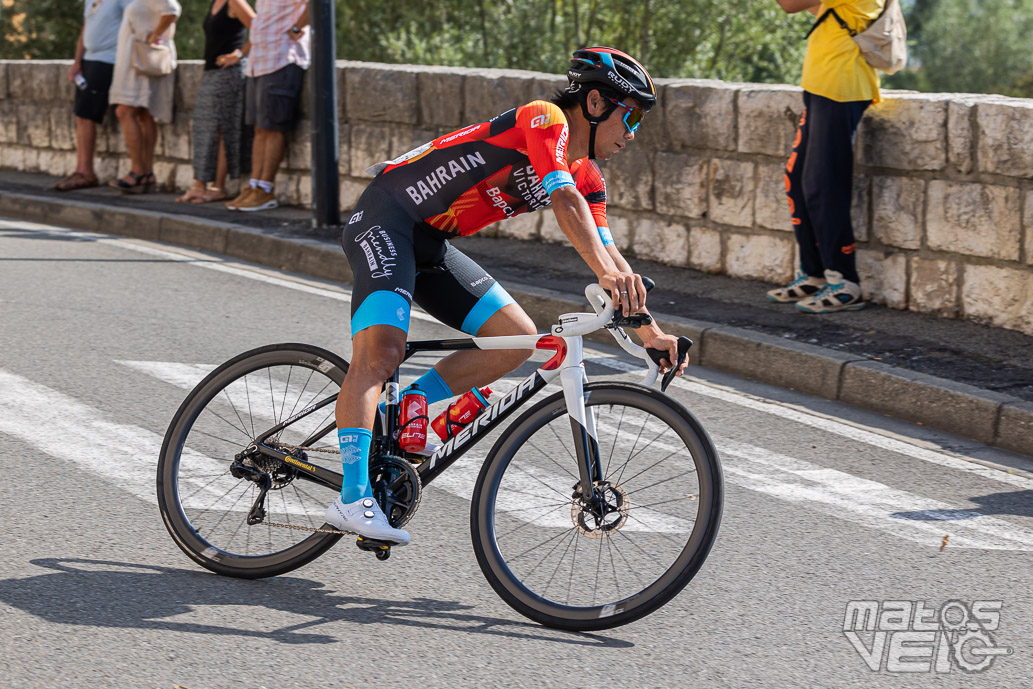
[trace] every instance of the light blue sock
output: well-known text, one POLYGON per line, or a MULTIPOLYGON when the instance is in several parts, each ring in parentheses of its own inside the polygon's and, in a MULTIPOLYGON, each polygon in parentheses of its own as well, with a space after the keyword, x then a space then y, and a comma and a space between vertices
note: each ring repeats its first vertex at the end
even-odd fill
POLYGON ((266 193, 271 193, 273 186, 273 182, 269 181, 261 180, 256 180, 257 187, 261 189, 266 193))
MULTIPOLYGON (((412 385, 416 385, 426 394, 428 406, 439 401, 452 398, 454 394, 445 382, 433 368, 400 392, 400 398, 412 385)), ((379 403, 378 408, 380 413, 384 414, 386 410, 386 403, 379 403)))
POLYGON ((256 178, 250 178, 249 183, 249 187, 252 189, 257 188, 259 180, 256 178))
POLYGON ((369 484, 368 465, 369 450, 372 438, 372 434, 370 430, 363 428, 343 428, 338 431, 339 444, 341 451, 343 476, 341 494, 342 501, 346 504, 356 501, 364 497, 372 497, 372 492, 369 484))
POLYGON ((440 376, 433 368, 412 383, 419 387, 419 389, 426 393, 428 405, 453 397, 454 395, 450 388, 440 376))

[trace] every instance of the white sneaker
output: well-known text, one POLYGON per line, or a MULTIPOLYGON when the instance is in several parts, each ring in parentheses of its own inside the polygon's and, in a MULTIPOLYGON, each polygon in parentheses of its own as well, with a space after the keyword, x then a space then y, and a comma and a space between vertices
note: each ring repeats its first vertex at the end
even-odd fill
POLYGON ((842 274, 836 271, 826 270, 825 275, 827 283, 818 293, 811 297, 796 302, 796 309, 806 313, 828 313, 863 309, 867 304, 862 297, 862 292, 859 284, 843 278, 842 274))
POLYGON ((408 532, 391 526, 375 499, 367 497, 345 505, 339 496, 327 509, 325 519, 327 523, 338 529, 355 533, 366 538, 390 542, 397 546, 404 546, 410 544, 410 536, 408 532))
POLYGON ((767 300, 780 303, 795 303, 812 297, 824 288, 827 281, 821 278, 811 277, 798 268, 793 280, 784 286, 766 292, 767 300))

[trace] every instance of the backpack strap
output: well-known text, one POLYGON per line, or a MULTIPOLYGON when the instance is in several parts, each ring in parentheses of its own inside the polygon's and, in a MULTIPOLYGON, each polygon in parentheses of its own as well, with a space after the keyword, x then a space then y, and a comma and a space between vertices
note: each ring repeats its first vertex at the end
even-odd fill
POLYGON ((841 28, 847 31, 851 36, 855 36, 857 32, 851 30, 845 21, 837 13, 833 7, 820 15, 806 35, 805 40, 809 37, 820 24, 830 15, 834 17, 841 28))

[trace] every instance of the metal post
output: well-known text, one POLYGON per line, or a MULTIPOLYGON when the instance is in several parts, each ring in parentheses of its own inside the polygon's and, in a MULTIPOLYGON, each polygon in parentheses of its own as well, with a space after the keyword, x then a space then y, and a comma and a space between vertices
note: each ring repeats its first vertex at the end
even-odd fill
POLYGON ((339 139, 337 115, 335 25, 335 11, 334 0, 310 0, 310 21, 312 34, 311 127, 313 225, 317 227, 340 226, 339 172, 339 139))

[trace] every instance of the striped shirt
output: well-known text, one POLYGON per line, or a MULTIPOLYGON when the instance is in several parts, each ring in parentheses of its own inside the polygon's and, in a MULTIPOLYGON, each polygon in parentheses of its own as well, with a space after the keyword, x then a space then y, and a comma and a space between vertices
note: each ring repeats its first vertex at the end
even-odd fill
POLYGON ((250 48, 246 69, 247 76, 256 77, 272 73, 290 64, 295 64, 306 70, 310 64, 310 30, 308 26, 304 27, 297 41, 287 32, 301 17, 307 4, 307 0, 256 0, 256 15, 252 22, 249 32, 250 48))

